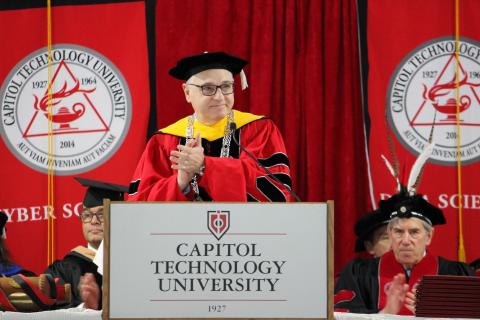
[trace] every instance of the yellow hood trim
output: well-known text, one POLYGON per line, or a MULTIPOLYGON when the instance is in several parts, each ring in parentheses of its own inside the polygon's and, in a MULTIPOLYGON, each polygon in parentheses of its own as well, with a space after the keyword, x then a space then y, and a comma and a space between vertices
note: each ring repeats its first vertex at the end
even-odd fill
MULTIPOLYGON (((197 120, 194 121, 194 132, 200 132, 201 138, 206 139, 209 141, 213 141, 223 137, 224 135, 224 130, 227 120, 226 116, 225 118, 212 125, 206 125, 202 123, 197 120)), ((177 136, 182 137, 186 137, 186 128, 188 125, 188 116, 158 131, 160 132, 177 136)), ((264 118, 264 116, 255 115, 250 113, 241 112, 233 109, 235 124, 236 122, 237 129, 249 123, 259 119, 264 118)))

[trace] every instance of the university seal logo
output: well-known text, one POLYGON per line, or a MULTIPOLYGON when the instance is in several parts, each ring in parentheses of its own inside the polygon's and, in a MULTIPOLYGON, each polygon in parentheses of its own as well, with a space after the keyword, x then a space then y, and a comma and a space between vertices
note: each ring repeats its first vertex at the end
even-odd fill
POLYGON ((210 232, 214 235, 217 240, 220 240, 223 236, 228 230, 230 225, 230 211, 222 211, 218 210, 216 211, 207 211, 208 217, 207 225, 210 232))
POLYGON ((18 159, 31 168, 46 173, 49 166, 49 150, 56 175, 71 175, 88 171, 100 165, 109 159, 121 145, 128 131, 131 119, 131 96, 126 82, 119 70, 105 57, 93 50, 75 45, 63 45, 53 46, 52 55, 51 80, 48 80, 48 53, 46 47, 34 52, 18 63, 11 71, 5 80, 0 90, 0 102, 2 107, 0 131, 5 144, 18 159), (53 143, 49 148, 48 137, 51 133, 53 143))
POLYGON ((432 162, 443 165, 456 165, 458 153, 457 148, 457 99, 459 106, 460 144, 460 156, 464 164, 477 162, 480 158, 480 48, 479 43, 463 37, 459 44, 458 68, 459 76, 459 93, 457 98, 457 87, 455 73, 457 66, 457 59, 455 55, 455 41, 451 38, 441 38, 425 43, 411 51, 397 67, 390 81, 386 99, 387 117, 390 125, 399 141, 414 155, 421 153, 428 142, 433 123, 434 124, 433 139, 435 146, 431 158, 432 162))

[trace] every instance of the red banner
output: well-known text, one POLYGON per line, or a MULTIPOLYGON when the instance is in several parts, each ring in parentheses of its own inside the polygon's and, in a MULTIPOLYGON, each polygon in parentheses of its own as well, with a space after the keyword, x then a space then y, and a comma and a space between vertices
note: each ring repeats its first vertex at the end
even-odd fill
POLYGON ((54 235, 55 257, 60 258, 75 246, 85 244, 78 215, 85 190, 72 177, 77 176, 127 185, 146 141, 149 98, 148 63, 146 36, 145 9, 143 2, 124 2, 110 4, 62 6, 52 7, 52 61, 49 80, 47 37, 47 8, 0 11, 0 41, 3 45, 0 54, 0 69, 1 135, 0 152, 2 156, 0 206, 9 216, 7 246, 14 261, 27 269, 40 273, 47 265, 47 220, 50 210, 47 204, 47 174, 49 165, 54 167, 54 235), (49 147, 48 138, 49 131, 53 137, 53 142, 49 147), (52 116, 50 121, 47 114, 50 107, 52 116), (52 93, 50 101, 47 93, 50 88, 52 93))
POLYGON ((427 196, 429 201, 443 210, 447 220, 447 225, 436 227, 433 242, 430 247, 432 252, 454 260, 458 258, 459 239, 463 235, 467 263, 480 256, 480 248, 476 234, 480 226, 480 188, 478 182, 480 175, 480 27, 476 15, 480 9, 480 2, 473 0, 460 0, 459 12, 455 10, 455 0, 396 1, 372 0, 368 2, 367 36, 369 73, 368 88, 368 110, 371 121, 369 148, 371 171, 373 185, 372 190, 375 201, 395 192, 396 185, 381 158, 382 154, 392 160, 388 145, 387 130, 391 130, 395 148, 400 164, 400 176, 406 185, 411 167, 417 156, 426 147, 434 122, 433 139, 435 145, 430 161, 425 168, 418 192, 427 196), (458 98, 460 109, 458 126, 456 118, 457 90, 455 80, 457 60, 455 56, 455 23, 457 18, 459 22, 459 45, 458 67, 459 85, 458 98), (459 215, 459 194, 463 208, 459 215), (461 167, 456 167, 459 156, 461 160, 461 167))

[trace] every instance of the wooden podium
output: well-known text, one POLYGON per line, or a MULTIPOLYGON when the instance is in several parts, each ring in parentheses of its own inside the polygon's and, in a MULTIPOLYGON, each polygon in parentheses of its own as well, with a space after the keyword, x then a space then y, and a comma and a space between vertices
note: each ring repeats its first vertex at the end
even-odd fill
POLYGON ((323 203, 227 203, 203 202, 199 203, 161 202, 107 202, 105 208, 103 308, 103 319, 208 319, 212 318, 261 319, 333 319, 333 202, 323 203))

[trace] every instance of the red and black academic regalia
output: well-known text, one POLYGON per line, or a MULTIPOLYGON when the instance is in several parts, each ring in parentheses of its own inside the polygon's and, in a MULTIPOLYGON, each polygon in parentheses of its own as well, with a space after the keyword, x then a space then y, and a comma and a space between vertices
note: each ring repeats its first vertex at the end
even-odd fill
MULTIPOLYGON (((85 247, 79 246, 74 249, 70 252, 61 260, 54 261, 43 273, 50 274, 55 278, 60 278, 66 283, 71 284, 72 302, 68 305, 62 307, 65 308, 75 307, 81 304, 83 301, 78 290, 80 279, 85 273, 92 273, 101 291, 103 278, 101 274, 98 273, 98 266, 93 261, 95 252, 85 247)), ((101 308, 101 299, 102 295, 100 292, 100 303, 99 307, 101 308)))
MULTIPOLYGON (((195 120, 194 125, 194 132, 200 132, 205 156, 205 172, 198 182, 200 197, 206 201, 287 201, 292 200, 284 185, 279 184, 270 177, 266 173, 255 161, 246 155, 232 139, 230 146, 230 158, 220 158, 220 154, 227 117, 211 126, 205 125, 195 120)), ((171 168, 170 152, 176 149, 179 144, 185 145, 186 128, 189 122, 187 117, 160 131, 150 139, 137 167, 129 191, 129 201, 189 201, 193 199, 192 193, 185 195, 177 184, 177 172, 171 168)), ((236 124, 235 136, 242 146, 254 156, 278 178, 285 184, 291 187, 291 181, 289 163, 282 137, 278 129, 270 119, 234 110, 234 120, 236 124)))
MULTIPOLYGON (((386 301, 386 296, 385 291, 395 275, 399 273, 406 273, 402 265, 397 262, 392 251, 385 254, 380 258, 361 260, 354 260, 347 265, 342 272, 335 288, 335 311, 357 313, 377 313, 385 307, 386 301)), ((425 275, 444 275, 475 276, 473 270, 464 263, 454 261, 450 261, 427 253, 422 260, 411 269, 410 276, 406 278, 410 288, 425 275)), ((410 311, 403 306, 398 314, 403 315, 413 315, 410 311)))

